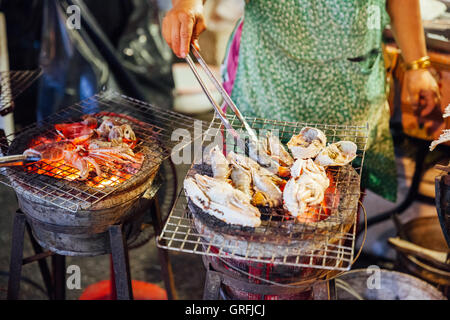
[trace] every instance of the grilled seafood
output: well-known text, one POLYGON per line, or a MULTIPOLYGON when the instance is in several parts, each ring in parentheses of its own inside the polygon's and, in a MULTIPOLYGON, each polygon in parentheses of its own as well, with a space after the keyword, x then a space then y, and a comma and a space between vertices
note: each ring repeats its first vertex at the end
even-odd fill
POLYGON ((276 161, 284 167, 291 167, 294 161, 291 156, 287 151, 277 136, 276 136, 271 131, 267 133, 266 138, 261 141, 263 148, 270 157, 276 161))
POLYGON ((262 140, 257 143, 251 142, 248 144, 249 150, 249 157, 265 168, 272 173, 280 176, 281 177, 288 177, 290 173, 289 168, 284 166, 279 163, 279 161, 271 157, 268 153, 267 145, 262 140))
POLYGON ((340 141, 329 145, 319 153, 315 160, 315 163, 322 166, 342 166, 346 165, 355 159, 357 155, 357 145, 350 141, 340 141))
POLYGON ((230 175, 231 170, 230 169, 230 165, 228 161, 218 146, 216 145, 215 147, 210 150, 210 155, 211 165, 213 173, 213 177, 215 178, 222 179, 227 179, 230 175))
POLYGON ((121 142, 123 141, 128 142, 132 142, 136 141, 136 136, 134 132, 129 124, 121 124, 113 120, 108 117, 104 117, 102 122, 98 128, 95 131, 98 137, 105 139, 109 141, 116 141, 121 142))
POLYGON ((250 169, 253 168, 262 176, 268 176, 277 186, 281 187, 285 185, 286 181, 282 179, 278 176, 267 169, 258 164, 257 162, 250 158, 240 154, 236 153, 232 151, 228 153, 227 158, 230 163, 234 162, 250 173, 250 169))
POLYGON ((249 169, 239 164, 235 159, 231 159, 231 163, 232 169, 231 174, 231 178, 235 187, 246 194, 250 197, 252 197, 254 192, 253 193, 252 184, 252 179, 251 174, 249 169))
POLYGON ((131 142, 136 141, 136 136, 134 132, 129 124, 125 124, 121 125, 115 126, 109 131, 108 137, 108 141, 127 141, 131 142))
POLYGON ((73 166, 80 171, 78 180, 85 180, 88 178, 91 166, 94 168, 97 176, 102 176, 102 171, 99 165, 102 165, 108 168, 115 168, 119 167, 124 171, 130 173, 140 168, 143 161, 143 155, 138 153, 136 154, 125 144, 122 145, 108 148, 91 148, 79 145, 78 144, 74 150, 64 150, 64 160, 69 164, 73 166))
POLYGON ((71 123, 55 124, 54 126, 56 131, 65 139, 69 140, 84 136, 91 136, 97 126, 97 119, 91 116, 87 116, 80 122, 71 123))
POLYGON ((283 193, 283 199, 284 207, 292 216, 296 217, 299 222, 312 222, 317 221, 317 212, 312 206, 320 204, 324 200, 325 188, 309 175, 301 175, 300 177, 292 178, 288 182, 283 193))
POLYGON ((312 159, 297 159, 294 164, 291 168, 291 176, 295 178, 299 177, 303 175, 307 175, 314 179, 325 189, 329 186, 330 182, 325 170, 323 167, 316 164, 314 162, 312 159))
POLYGON ((107 117, 104 117, 102 122, 98 128, 96 130, 99 137, 107 139, 109 138, 110 131, 115 127, 115 125, 114 121, 107 117))
POLYGON ((70 143, 66 141, 57 141, 59 142, 46 143, 40 144, 32 148, 27 149, 22 154, 29 157, 38 157, 42 160, 53 161, 59 161, 64 159, 65 155, 65 151, 70 147, 70 143))
POLYGON ((261 225, 260 214, 257 208, 251 205, 249 197, 242 192, 234 188, 229 184, 223 180, 213 178, 196 174, 194 178, 190 177, 185 179, 184 184, 184 191, 191 201, 205 212, 227 223, 251 227, 257 227, 261 225))
POLYGON ((308 127, 304 127, 298 135, 293 135, 287 145, 293 155, 295 159, 303 159, 312 158, 316 157, 319 153, 326 145, 326 137, 324 133, 320 130, 315 128, 308 127))
POLYGON ((258 171, 253 168, 250 169, 253 182, 253 187, 255 192, 252 199, 252 204, 256 206, 276 207, 282 205, 282 199, 283 193, 273 181, 267 176, 258 174, 258 171))
POLYGON ((86 150, 81 146, 77 146, 73 151, 66 150, 64 153, 65 157, 65 161, 80 171, 79 175, 78 180, 82 181, 87 179, 89 175, 90 169, 91 164, 94 168, 97 176, 101 176, 102 172, 99 165, 93 158, 89 156, 86 150))

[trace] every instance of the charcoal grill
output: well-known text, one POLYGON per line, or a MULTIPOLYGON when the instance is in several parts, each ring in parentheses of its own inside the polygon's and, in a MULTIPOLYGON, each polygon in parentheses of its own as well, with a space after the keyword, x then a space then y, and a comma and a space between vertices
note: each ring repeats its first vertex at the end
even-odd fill
POLYGON ((43 69, 39 68, 35 70, 22 70, 4 71, 0 72, 0 116, 4 116, 7 114, 12 112, 14 108, 14 102, 16 98, 40 77, 43 69))
MULTIPOLYGON (((0 145, 4 154, 19 154, 28 148, 29 140, 37 136, 57 136, 53 126, 58 123, 67 123, 80 121, 81 117, 87 113, 101 115, 121 114, 121 122, 130 124, 140 140, 137 152, 142 150, 146 157, 142 170, 125 182, 112 187, 97 188, 89 185, 94 180, 90 179, 85 182, 72 181, 68 182, 63 179, 56 179, 42 174, 31 173, 21 167, 3 169, 0 182, 14 188, 19 186, 26 189, 27 193, 38 201, 42 200, 51 205, 73 213, 83 210, 95 209, 99 207, 98 203, 113 194, 125 191, 132 185, 139 183, 143 174, 149 176, 156 171, 163 160, 168 158, 172 152, 178 151, 191 144, 191 138, 181 142, 172 140, 172 131, 178 128, 183 130, 187 136, 193 137, 194 127, 202 124, 189 117, 167 110, 158 108, 146 103, 112 92, 105 92, 63 109, 46 120, 34 124, 18 132, 3 139, 0 145)), ((61 178, 71 175, 74 172, 57 164, 46 169, 50 173, 56 173, 61 178)))
MULTIPOLYGON (((17 194, 19 206, 32 230, 33 235, 40 246, 60 255, 85 256, 93 256, 108 253, 114 250, 126 250, 126 246, 120 241, 133 241, 140 232, 140 225, 144 210, 141 206, 141 199, 151 187, 162 161, 170 157, 172 153, 189 146, 193 140, 193 131, 203 124, 193 119, 125 96, 115 92, 106 91, 64 109, 45 120, 34 124, 1 140, 2 154, 19 154, 28 148, 31 139, 42 136, 51 137, 56 135, 54 124, 77 122, 87 113, 96 117, 109 116, 122 123, 130 124, 138 139, 138 144, 134 150, 144 154, 144 161, 140 169, 125 181, 115 184, 104 183, 103 178, 91 176, 85 181, 66 180, 75 173, 73 167, 50 163, 45 166, 45 174, 37 173, 34 167, 40 164, 35 164, 19 167, 4 168, 1 172, 0 182, 13 188, 17 194), (180 142, 172 140, 172 131, 180 128, 188 138, 180 142), (119 241, 117 246, 112 245, 113 240, 119 241), (116 230, 115 226, 120 226, 120 231, 116 230)), ((13 232, 23 233, 23 220, 18 214, 15 223, 20 227, 13 232)), ((123 252, 118 255, 126 257, 123 252)), ((11 257, 17 257, 15 252, 11 257)))
MULTIPOLYGON (((355 224, 357 216, 361 176, 368 135, 368 125, 359 126, 300 123, 252 118, 246 118, 252 128, 260 133, 266 130, 277 131, 282 142, 286 142, 306 126, 318 128, 326 134, 329 143, 345 140, 353 141, 358 147, 357 156, 351 165, 334 169, 332 173, 336 187, 332 193, 324 196, 333 199, 338 197, 340 201, 328 203, 327 207, 332 214, 324 220, 312 223, 299 223, 276 211, 262 212, 262 226, 253 229, 237 227, 211 222, 207 215, 189 201, 181 191, 176 205, 170 214, 166 224, 158 240, 158 246, 175 251, 203 255, 207 270, 219 268, 234 271, 228 274, 234 279, 238 273, 243 287, 245 282, 268 285, 270 289, 263 294, 249 295, 245 297, 273 297, 268 291, 276 295, 277 287, 289 286, 299 288, 334 274, 349 270, 353 261, 355 242, 355 224)), ((206 152, 206 145, 225 133, 220 120, 216 118, 212 121, 203 144, 206 152)), ((211 175, 210 168, 201 161, 196 161, 188 175, 197 173, 211 175)), ((242 298, 242 289, 227 286, 231 298, 242 298)), ((229 121, 237 131, 243 131, 242 125, 234 115, 229 115, 229 121)), ((227 141, 226 150, 239 150, 241 146, 233 141, 227 141)), ((304 290, 297 291, 295 297, 302 297, 304 290)), ((286 294, 292 297, 292 291, 280 290, 286 294)), ((207 288, 204 297, 208 295, 207 288)), ((205 288, 212 287, 206 284, 205 288)))

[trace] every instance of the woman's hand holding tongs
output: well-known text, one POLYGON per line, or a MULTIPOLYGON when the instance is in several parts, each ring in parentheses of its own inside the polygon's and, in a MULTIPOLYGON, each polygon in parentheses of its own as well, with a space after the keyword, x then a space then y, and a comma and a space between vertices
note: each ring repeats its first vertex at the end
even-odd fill
POLYGON ((189 54, 191 42, 198 50, 198 36, 206 29, 203 11, 203 6, 204 0, 172 0, 173 8, 168 12, 163 21, 162 30, 163 36, 178 58, 184 58, 189 54))

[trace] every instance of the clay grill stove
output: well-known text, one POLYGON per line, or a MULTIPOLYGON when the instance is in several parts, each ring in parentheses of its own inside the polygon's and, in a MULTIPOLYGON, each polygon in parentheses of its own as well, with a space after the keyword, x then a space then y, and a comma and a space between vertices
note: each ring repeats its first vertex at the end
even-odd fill
MULTIPOLYGON (((321 221, 307 224, 297 222, 276 211, 261 211, 262 226, 252 229, 246 229, 213 222, 181 192, 178 200, 158 240, 158 246, 171 250, 202 255, 207 272, 204 299, 217 299, 221 293, 222 298, 241 299, 309 299, 312 295, 312 286, 318 283, 326 284, 323 280, 350 269, 353 259, 355 243, 355 225, 360 195, 360 185, 363 162, 368 135, 368 127, 285 122, 248 118, 248 123, 258 132, 266 130, 277 131, 284 143, 306 126, 315 127, 323 131, 326 135, 329 143, 345 140, 353 141, 358 147, 357 157, 350 165, 331 170, 335 188, 328 190, 324 198, 333 199, 319 209, 322 215, 325 209, 332 215, 321 221)), ((214 119, 209 128, 204 141, 204 147, 223 133, 223 128, 220 120, 214 119)), ((210 166, 202 163, 191 166, 188 176, 196 173, 212 175, 210 166)), ((229 121, 237 130, 242 129, 241 123, 233 116, 229 116, 229 121)), ((231 142, 227 142, 226 150, 240 148, 231 142)))
POLYGON ((3 168, 1 182, 12 187, 16 192, 20 206, 33 228, 37 241, 44 247, 65 255, 95 255, 105 252, 100 240, 95 247, 91 241, 108 225, 118 223, 126 219, 136 201, 150 186, 163 160, 169 157, 174 147, 182 148, 189 144, 171 140, 172 131, 176 128, 184 128, 188 135, 194 128, 194 119, 166 110, 157 108, 145 103, 111 92, 106 92, 63 109, 46 120, 26 128, 5 139, 1 145, 4 154, 20 154, 28 148, 31 140, 39 136, 53 137, 57 135, 53 124, 77 122, 88 112, 96 117, 107 115, 122 123, 130 124, 139 140, 134 151, 143 153, 145 160, 138 172, 126 178, 122 175, 110 175, 106 178, 90 177, 85 181, 74 180, 74 169, 58 162, 45 165, 33 164, 22 167, 3 168))

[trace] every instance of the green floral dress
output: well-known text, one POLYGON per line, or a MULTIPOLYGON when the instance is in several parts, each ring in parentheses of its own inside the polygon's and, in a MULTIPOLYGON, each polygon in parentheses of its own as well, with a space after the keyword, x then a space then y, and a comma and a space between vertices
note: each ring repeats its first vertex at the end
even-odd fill
MULTIPOLYGON (((244 115, 252 117, 315 123, 362 125, 369 123, 370 133, 362 177, 362 185, 391 201, 396 201, 397 186, 392 137, 389 130, 389 109, 386 101, 385 72, 382 51, 382 31, 389 19, 385 9, 385 0, 247 0, 240 38, 237 67, 233 83, 231 96, 244 115)), ((223 74, 224 82, 228 81, 227 59, 225 59, 223 74)))

